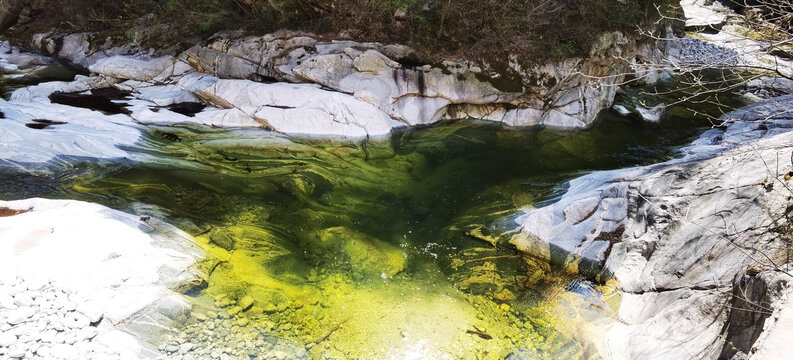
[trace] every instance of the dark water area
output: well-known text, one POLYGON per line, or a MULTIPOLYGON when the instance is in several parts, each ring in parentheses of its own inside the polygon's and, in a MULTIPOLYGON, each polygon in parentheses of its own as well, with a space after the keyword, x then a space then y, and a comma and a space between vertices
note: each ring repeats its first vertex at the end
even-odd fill
POLYGON ((60 64, 54 63, 53 64, 27 69, 18 73, 5 75, 0 78, 0 95, 7 99, 14 90, 48 81, 72 81, 78 73, 75 71, 60 64))

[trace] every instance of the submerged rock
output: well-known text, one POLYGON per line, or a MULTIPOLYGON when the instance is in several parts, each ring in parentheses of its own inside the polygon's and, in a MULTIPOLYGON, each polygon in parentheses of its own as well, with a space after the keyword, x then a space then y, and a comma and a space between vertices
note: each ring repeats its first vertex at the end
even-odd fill
POLYGON ((338 256, 342 256, 342 261, 348 261, 352 270, 367 276, 380 276, 391 277, 404 270, 407 262, 405 252, 398 247, 367 235, 345 227, 333 227, 321 231, 316 234, 316 246, 331 254, 334 259, 338 256))

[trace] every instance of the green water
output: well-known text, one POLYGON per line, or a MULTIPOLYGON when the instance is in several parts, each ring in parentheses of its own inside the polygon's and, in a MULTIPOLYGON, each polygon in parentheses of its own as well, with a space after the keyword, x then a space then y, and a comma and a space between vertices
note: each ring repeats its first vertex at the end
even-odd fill
POLYGON ((596 358, 601 350, 597 345, 617 305, 590 291, 588 296, 566 291, 573 277, 518 255, 506 243, 516 225, 511 220, 518 211, 552 200, 565 180, 589 171, 647 164, 671 158, 676 147, 686 143, 708 123, 697 118, 668 117, 658 124, 633 121, 604 113, 592 129, 576 131, 541 129, 516 130, 478 121, 461 121, 399 132, 387 141, 348 143, 295 140, 256 130, 224 130, 184 127, 152 128, 143 144, 131 150, 153 156, 148 164, 83 164, 52 176, 9 175, 0 190, 1 199, 40 196, 86 200, 137 213, 162 217, 195 236, 210 257, 202 266, 207 282, 187 293, 195 303, 194 316, 184 319, 182 337, 195 343, 228 343, 228 337, 247 340, 244 353, 263 355, 285 350, 288 358, 337 359, 447 359, 596 358))

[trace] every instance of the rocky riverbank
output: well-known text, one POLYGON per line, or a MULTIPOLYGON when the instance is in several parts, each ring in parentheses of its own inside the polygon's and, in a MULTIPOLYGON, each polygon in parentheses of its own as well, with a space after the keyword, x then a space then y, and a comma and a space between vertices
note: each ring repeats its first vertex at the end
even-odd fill
MULTIPOLYGON (((89 71, 92 77, 81 77, 69 84, 49 85, 13 95, 12 100, 37 100, 43 103, 52 92, 81 92, 93 89, 112 88, 127 90, 135 101, 129 109, 134 120, 145 123, 182 122, 210 125, 262 127, 289 134, 356 139, 385 136, 395 127, 431 124, 443 119, 474 117, 497 121, 513 126, 543 125, 564 128, 587 127, 602 109, 611 106, 619 83, 632 74, 653 83, 664 73, 655 68, 676 44, 671 26, 659 28, 660 39, 638 37, 618 32, 603 34, 586 57, 546 63, 527 68, 514 61, 505 70, 468 61, 421 64, 414 50, 406 46, 348 41, 325 41, 312 34, 286 31, 260 36, 249 36, 239 33, 220 33, 174 56, 158 56, 156 51, 143 52, 132 46, 115 44, 97 34, 82 33, 68 34, 45 33, 33 36, 30 47, 71 66, 89 71), (187 116, 158 109, 175 103, 199 101, 211 107, 187 116)), ((10 55, 2 61, 9 72, 18 69, 10 55)), ((6 45, 5 53, 18 53, 6 45)))
POLYGON ((154 359, 161 353, 149 343, 167 333, 172 322, 189 312, 192 305, 177 292, 192 286, 202 276, 192 268, 203 256, 187 234, 153 217, 129 215, 97 205, 75 201, 32 199, 6 202, 0 201, 0 320, 0 359, 154 359))
MULTIPOLYGON (((640 168, 595 173, 571 181, 565 195, 553 205, 528 212, 518 220, 522 230, 511 241, 519 250, 555 264, 562 269, 582 273, 612 284, 623 292, 618 325, 608 333, 610 357, 619 359, 680 357, 711 358, 739 353, 751 356, 768 315, 766 306, 782 312, 783 295, 790 292, 788 225, 791 193, 788 173, 792 172, 793 135, 792 96, 785 96, 756 104, 724 116, 725 126, 707 132, 691 145, 681 150, 683 157, 669 162, 640 168)), ((783 349, 773 349, 755 358, 782 358, 783 349)), ((777 326, 771 332, 788 332, 792 330, 777 326)))
MULTIPOLYGON (((717 61, 731 66, 753 64, 731 46, 710 44, 701 39, 647 41, 616 33, 606 34, 588 56, 524 70, 514 63, 513 79, 486 66, 465 62, 417 64, 411 49, 402 46, 324 40, 307 33, 283 32, 261 36, 221 33, 181 53, 166 57, 114 45, 90 34, 41 34, 33 40, 34 47, 90 74, 65 82, 50 82, 14 90, 8 100, 0 100, 0 157, 10 170, 68 168, 80 161, 150 161, 128 150, 145 139, 148 131, 178 143, 179 136, 155 129, 161 125, 262 128, 299 137, 327 137, 355 142, 389 135, 394 128, 470 116, 516 126, 585 127, 613 100, 616 87, 629 72, 652 81, 665 76, 651 65, 676 48, 684 62, 694 66, 717 61)), ((599 354, 606 358, 731 358, 735 356, 770 359, 783 357, 785 336, 791 329, 788 252, 790 188, 793 98, 788 96, 761 103, 723 117, 727 124, 706 133, 692 145, 681 150, 682 158, 658 165, 592 174, 570 182, 568 191, 556 204, 526 212, 519 220, 521 228, 511 243, 523 252, 563 271, 583 274, 622 291, 622 306, 599 354)), ((189 270, 201 256, 189 236, 149 215, 129 215, 86 203, 34 199, 0 204, 0 358, 243 358, 265 353, 274 357, 306 357, 306 348, 268 338, 270 329, 253 328, 241 314, 253 305, 221 297, 208 309, 190 309, 191 304, 169 289, 181 290, 201 277, 189 270), (176 333, 168 326, 173 320, 188 325, 176 333), (219 350, 208 344, 230 344, 219 350)), ((52 62, 50 58, 23 53, 5 43, 0 56, 2 71, 21 78, 52 62)), ((661 37, 672 37, 668 27, 661 37)))

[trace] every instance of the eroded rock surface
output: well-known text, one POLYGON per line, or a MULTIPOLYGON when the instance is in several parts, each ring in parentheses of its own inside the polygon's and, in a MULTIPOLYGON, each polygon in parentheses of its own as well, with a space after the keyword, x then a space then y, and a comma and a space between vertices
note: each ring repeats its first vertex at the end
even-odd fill
MULTIPOLYGON (((430 124, 440 120, 472 117, 501 122, 511 126, 543 125, 562 128, 579 128, 588 126, 602 109, 611 106, 618 86, 630 73, 649 83, 669 76, 655 66, 677 47, 671 27, 660 30, 660 40, 640 39, 617 32, 604 34, 586 57, 554 61, 539 65, 522 65, 512 58, 504 69, 465 61, 447 61, 437 64, 422 64, 414 50, 405 46, 347 41, 323 41, 313 34, 285 31, 259 36, 248 36, 238 33, 220 33, 175 57, 156 57, 157 52, 144 53, 132 46, 117 46, 96 34, 37 34, 32 41, 32 47, 71 65, 91 72, 108 86, 132 90, 136 99, 162 106, 180 102, 201 100, 213 107, 191 120, 171 113, 153 114, 151 104, 140 102, 132 117, 143 123, 196 123, 226 126, 261 126, 289 134, 357 139, 387 135, 393 127, 430 124), (265 103, 253 97, 239 103, 194 97, 196 90, 204 91, 219 79, 235 79, 237 87, 270 94, 265 103), (256 107, 258 111, 243 111, 240 107, 256 107), (273 82, 298 84, 290 86, 273 82)), ((68 85, 76 91, 83 91, 82 87, 68 85)))
POLYGON ((567 193, 555 204, 528 212, 520 218, 521 233, 510 240, 518 249, 533 256, 549 260, 557 266, 604 280, 613 279, 625 292, 619 314, 622 323, 611 330, 608 335, 612 358, 717 358, 726 345, 721 336, 730 323, 730 293, 736 276, 751 267, 774 273, 787 246, 777 231, 786 221, 791 185, 784 175, 792 170, 793 136, 793 97, 785 96, 745 108, 722 117, 730 124, 706 132, 690 146, 682 150, 683 157, 665 163, 639 168, 594 173, 571 181, 567 193))

